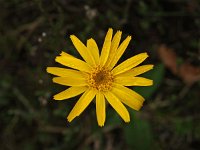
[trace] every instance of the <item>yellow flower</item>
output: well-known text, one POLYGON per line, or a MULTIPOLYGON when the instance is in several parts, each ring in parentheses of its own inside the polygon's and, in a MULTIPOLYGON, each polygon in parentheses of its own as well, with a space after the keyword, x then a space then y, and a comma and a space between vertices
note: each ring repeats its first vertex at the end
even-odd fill
POLYGON ((120 64, 116 66, 117 62, 123 54, 129 43, 131 39, 131 36, 129 36, 120 44, 121 36, 122 32, 118 30, 112 38, 113 30, 110 28, 107 33, 105 39, 102 50, 100 56, 98 47, 94 39, 87 40, 87 46, 84 45, 75 35, 71 35, 70 37, 74 46, 85 61, 78 59, 67 53, 63 52, 58 56, 56 57, 55 61, 69 68, 47 67, 47 72, 52 74, 58 76, 53 78, 53 82, 70 87, 64 91, 55 95, 54 98, 56 100, 62 100, 70 98, 79 95, 83 93, 82 95, 73 108, 67 118, 70 123, 75 117, 80 115, 91 102, 94 98, 96 103, 96 111, 97 121, 99 126, 104 126, 106 115, 106 100, 116 111, 122 118, 126 122, 130 122, 130 117, 129 113, 123 103, 135 110, 139 110, 142 106, 144 101, 143 97, 134 91, 124 86, 149 86, 153 84, 152 80, 141 77, 135 77, 152 69, 154 65, 144 65, 137 67, 136 66, 143 62, 148 56, 147 53, 142 53, 132 57, 126 60, 120 64))

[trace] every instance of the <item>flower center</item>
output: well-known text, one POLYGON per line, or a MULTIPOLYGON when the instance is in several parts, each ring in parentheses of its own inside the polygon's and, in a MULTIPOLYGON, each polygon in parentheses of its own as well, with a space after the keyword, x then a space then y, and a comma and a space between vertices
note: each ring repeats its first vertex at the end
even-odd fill
POLYGON ((106 69, 99 66, 97 67, 89 74, 88 78, 88 82, 89 86, 96 89, 100 91, 106 91, 110 89, 112 85, 113 81, 113 76, 110 71, 106 69))

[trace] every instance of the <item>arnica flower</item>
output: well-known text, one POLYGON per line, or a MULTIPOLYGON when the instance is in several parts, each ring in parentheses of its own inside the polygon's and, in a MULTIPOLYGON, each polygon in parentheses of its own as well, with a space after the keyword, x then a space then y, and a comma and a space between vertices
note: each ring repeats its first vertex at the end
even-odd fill
POLYGON ((148 57, 147 53, 141 53, 128 59, 116 66, 116 65, 120 58, 123 54, 127 47, 131 39, 131 36, 128 36, 120 45, 120 41, 122 33, 121 31, 117 31, 113 37, 113 30, 110 28, 107 33, 104 42, 103 47, 100 54, 99 49, 94 39, 87 40, 87 45, 85 45, 74 35, 70 36, 73 44, 77 50, 84 60, 84 61, 76 58, 68 53, 63 52, 58 56, 56 57, 55 61, 69 68, 47 67, 47 72, 52 74, 58 76, 53 78, 53 82, 61 85, 68 86, 68 88, 60 93, 56 94, 54 97, 55 100, 62 100, 74 97, 78 95, 82 94, 69 114, 67 118, 70 123, 75 117, 80 115, 92 101, 95 101, 96 107, 96 111, 97 121, 99 126, 104 126, 106 115, 106 104, 107 102, 112 106, 125 122, 130 122, 130 116, 124 104, 137 111, 143 106, 144 98, 140 95, 126 86, 149 86, 153 84, 152 80, 137 76, 152 69, 154 65, 147 65, 137 66, 141 63, 148 57))

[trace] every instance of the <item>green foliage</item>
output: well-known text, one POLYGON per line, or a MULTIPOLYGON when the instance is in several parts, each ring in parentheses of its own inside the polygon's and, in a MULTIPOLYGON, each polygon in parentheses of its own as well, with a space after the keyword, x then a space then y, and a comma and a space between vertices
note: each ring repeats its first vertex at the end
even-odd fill
MULTIPOLYGON (((126 141, 130 148, 131 149, 145 150, 147 149, 151 150, 155 149, 154 140, 154 138, 150 123, 147 121, 139 118, 135 116, 135 117, 132 118, 132 122, 126 126, 124 128, 124 132, 126 141)), ((130 111, 132 116, 133 116, 135 112, 131 111, 130 111)))

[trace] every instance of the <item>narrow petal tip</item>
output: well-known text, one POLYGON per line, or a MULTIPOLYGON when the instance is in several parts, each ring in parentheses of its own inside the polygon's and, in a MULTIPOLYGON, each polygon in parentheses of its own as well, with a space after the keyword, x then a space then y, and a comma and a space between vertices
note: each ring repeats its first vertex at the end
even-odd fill
POLYGON ((153 63, 152 65, 151 63, 149 66, 150 69, 153 69, 154 67, 153 63))
POLYGON ((60 100, 55 97, 57 96, 53 96, 53 100, 60 100))
POLYGON ((104 124, 99 123, 98 125, 101 127, 104 127, 104 124))
POLYGON ((70 122, 74 119, 67 117, 67 121, 70 122))
POLYGON ((121 30, 117 30, 118 33, 121 34, 122 34, 122 31, 121 30))
POLYGON ((59 78, 61 77, 54 77, 53 79, 52 77, 52 82, 60 84, 59 83, 59 78))
POLYGON ((55 94, 53 97, 53 100, 60 100, 55 94))
POLYGON ((53 79, 52 77, 52 80, 55 84, 56 81, 55 76, 53 79))
POLYGON ((146 52, 142 53, 144 56, 149 57, 148 53, 146 52))
POLYGON ((60 56, 62 56, 66 54, 64 51, 61 51, 60 56))
POLYGON ((73 44, 77 42, 78 41, 80 40, 74 35, 70 35, 70 38, 73 44))
POLYGON ((128 44, 131 40, 132 38, 132 36, 128 35, 126 39, 125 39, 128 44))
POLYGON ((71 39, 77 36, 74 35, 70 35, 70 37, 71 39))
POLYGON ((152 79, 151 85, 155 84, 154 83, 152 79))
POLYGON ((86 41, 90 41, 94 39, 93 38, 90 38, 86 41))
POLYGON ((80 115, 72 116, 69 115, 67 118, 68 123, 69 122, 73 122, 71 121, 75 119, 74 118, 78 117, 80 115))
POLYGON ((137 54, 143 57, 145 59, 149 57, 148 53, 146 52, 142 52, 144 53, 137 54))
POLYGON ((57 56, 55 59, 56 63, 60 57, 61 56, 57 56))
POLYGON ((127 38, 132 39, 132 36, 130 35, 128 36, 127 37, 127 38))
POLYGON ((67 121, 70 122, 77 116, 73 115, 73 116, 69 114, 67 117, 67 121))
POLYGON ((49 69, 51 68, 47 67, 46 69, 46 73, 47 71, 49 74, 49 69))
POLYGON ((111 34, 112 37, 113 29, 111 28, 109 28, 107 32, 108 35, 108 33, 111 34))
POLYGON ((125 123, 129 123, 130 121, 130 115, 128 115, 126 119, 124 121, 125 123))
POLYGON ((138 111, 142 108, 143 104, 143 102, 141 105, 134 109, 134 110, 138 111))

